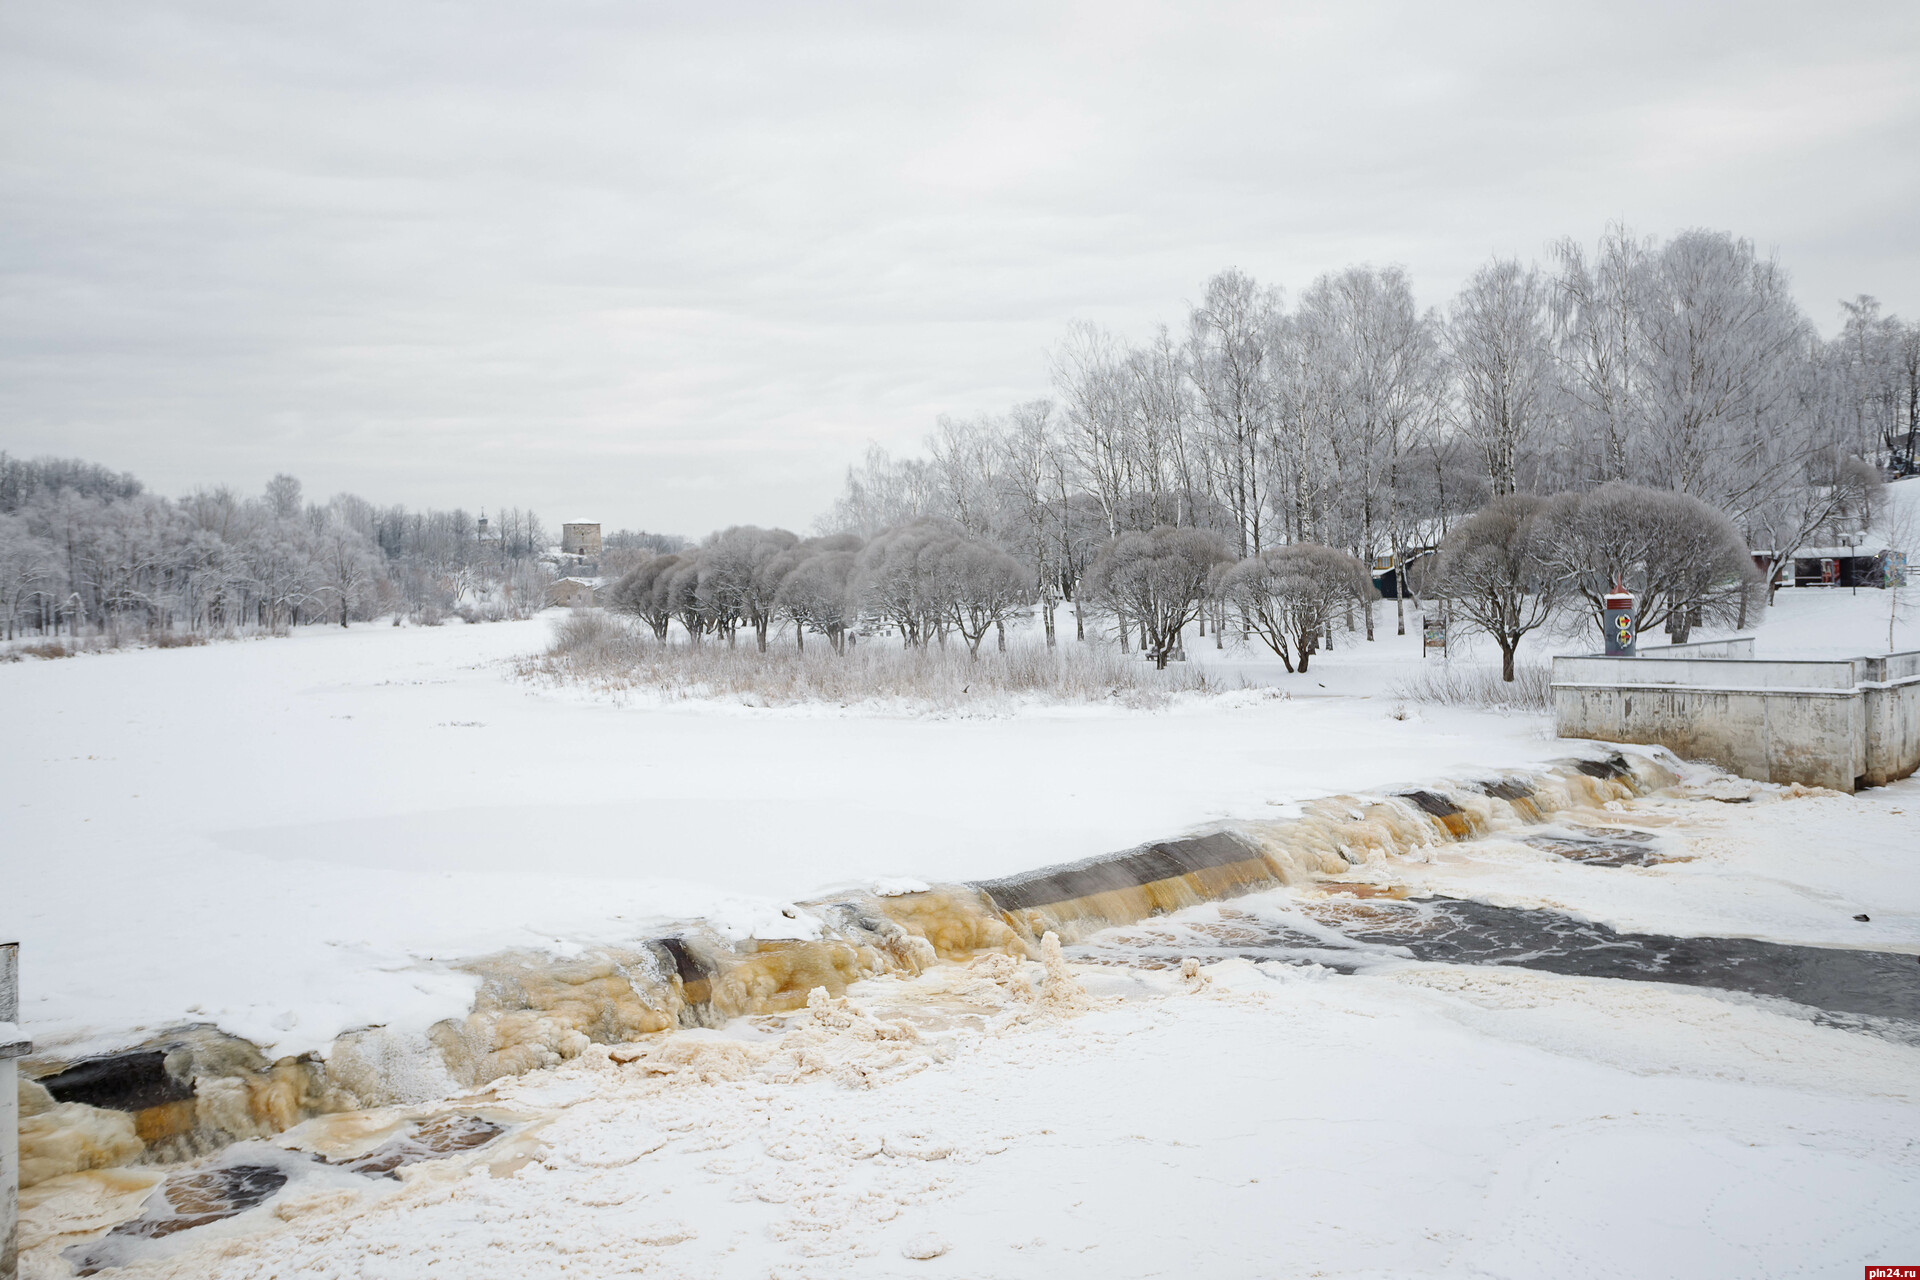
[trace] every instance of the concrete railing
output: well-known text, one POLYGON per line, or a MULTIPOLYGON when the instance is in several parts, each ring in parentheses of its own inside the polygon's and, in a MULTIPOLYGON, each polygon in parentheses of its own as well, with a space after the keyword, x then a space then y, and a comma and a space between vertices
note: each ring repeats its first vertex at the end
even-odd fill
POLYGON ((17 1103, 17 1069, 15 1060, 31 1051, 31 1045, 19 1028, 18 946, 14 943, 0 943, 0 1280, 17 1280, 17 1243, 19 1151, 17 1103))
POLYGON ((1649 647, 1635 655, 1642 658, 1752 658, 1754 649, 1754 638, 1749 636, 1713 641, 1695 642, 1649 647))
POLYGON ((1894 683, 1920 677, 1920 651, 1905 652, 1884 657, 1863 659, 1867 669, 1864 674, 1864 679, 1878 683, 1894 683))
POLYGON ((1597 656, 1555 658, 1553 683, 1734 688, 1852 690, 1864 676, 1857 660, 1762 660, 1725 658, 1611 657, 1597 656))
POLYGON ((1920 768, 1920 652, 1831 660, 1762 660, 1753 658, 1750 637, 1704 644, 1655 648, 1633 657, 1580 656, 1555 658, 1552 683, 1556 729, 1561 736, 1664 745, 1683 757, 1706 760, 1753 779, 1824 786, 1847 791, 1908 776, 1920 768))

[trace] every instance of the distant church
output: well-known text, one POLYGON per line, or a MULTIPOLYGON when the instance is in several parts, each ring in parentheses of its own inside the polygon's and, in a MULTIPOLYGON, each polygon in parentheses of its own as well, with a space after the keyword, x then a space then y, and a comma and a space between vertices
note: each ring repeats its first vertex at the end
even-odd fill
POLYGON ((602 551, 601 525, 597 522, 585 521, 570 521, 563 524, 561 547, 562 554, 586 557, 597 557, 602 551))

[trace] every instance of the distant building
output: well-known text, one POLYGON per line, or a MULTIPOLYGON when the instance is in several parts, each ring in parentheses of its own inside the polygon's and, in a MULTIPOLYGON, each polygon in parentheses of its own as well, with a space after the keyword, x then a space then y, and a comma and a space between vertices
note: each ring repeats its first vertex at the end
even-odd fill
POLYGON ((1906 585, 1908 574, 1905 553, 1889 549, 1873 550, 1857 546, 1842 546, 1803 549, 1795 556, 1792 579, 1795 587, 1816 587, 1820 586, 1881 588, 1906 585))
POLYGON ((1371 574, 1375 588, 1384 599, 1395 600, 1402 598, 1403 591, 1408 598, 1431 594, 1427 589, 1435 575, 1438 551, 1437 547, 1408 547, 1397 570, 1392 555, 1379 556, 1374 561, 1371 574))
POLYGON ((561 549, 563 554, 590 557, 599 555, 602 550, 601 526, 598 522, 580 521, 570 521, 563 525, 561 549))
POLYGON ((595 602, 595 584, 592 580, 576 577, 566 577, 555 581, 548 587, 547 604, 565 607, 592 607, 595 602))

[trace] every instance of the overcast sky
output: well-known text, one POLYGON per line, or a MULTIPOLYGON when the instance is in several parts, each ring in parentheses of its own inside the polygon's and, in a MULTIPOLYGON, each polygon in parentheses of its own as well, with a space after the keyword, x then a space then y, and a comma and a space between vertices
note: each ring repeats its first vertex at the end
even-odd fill
POLYGON ((546 516, 696 534, 733 522, 807 525, 868 441, 913 451, 939 412, 978 413, 1047 392, 1048 351, 1074 316, 1140 336, 1160 320, 1178 327, 1209 273, 1234 264, 1293 293, 1322 271, 1355 262, 1404 264, 1434 306, 1490 254, 1537 258, 1562 234, 1592 241, 1612 219, 1660 237, 1692 225, 1730 230, 1781 256, 1807 314, 1831 333, 1841 297, 1868 291, 1905 316, 1920 309, 1920 4, 1124 4, 458 4, 21 0, 0 13, 0 450, 94 458, 173 494, 216 481, 253 491, 285 469, 318 498, 342 489, 414 505, 530 505, 546 516))

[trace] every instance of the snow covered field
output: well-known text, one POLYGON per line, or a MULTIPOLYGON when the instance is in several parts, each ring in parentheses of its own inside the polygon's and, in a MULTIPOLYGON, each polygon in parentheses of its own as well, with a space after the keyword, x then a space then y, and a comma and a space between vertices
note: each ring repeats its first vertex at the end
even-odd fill
MULTIPOLYGON (((1081 970, 1092 1007, 1066 1015, 965 969, 861 984, 853 1003, 920 1027, 903 1045, 804 1014, 670 1036, 625 1066, 594 1052, 490 1090, 528 1164, 487 1152, 421 1167, 396 1188, 311 1187, 125 1274, 394 1276, 699 1275, 1822 1275, 1920 1257, 1920 1050, 1787 1017, 1759 1001, 1676 987, 1420 963, 1351 977, 1232 962, 1195 984, 1165 973, 1081 970), (781 1027, 819 1041, 812 1066, 794 1067, 781 1027)), ((1381 641, 1322 654, 1303 678, 1243 651, 1224 662, 1294 695, 1239 694, 1150 714, 1090 707, 947 719, 698 705, 624 706, 509 680, 509 659, 544 643, 547 623, 306 631, 294 639, 0 665, 0 706, 16 727, 0 747, 0 812, 6 813, 0 935, 21 940, 24 1018, 40 1049, 73 1057, 195 1019, 291 1054, 372 1022, 414 1031, 466 1009, 476 983, 449 963, 508 945, 565 953, 699 916, 741 935, 791 929, 780 907, 832 887, 989 877, 1124 847, 1221 819, 1277 815, 1295 801, 1525 766, 1570 754, 1541 717, 1398 705, 1385 686, 1419 661, 1416 636, 1392 637, 1390 609, 1381 641)), ((1863 794, 1686 811, 1687 862, 1599 869, 1495 840, 1389 869, 1396 883, 1510 905, 1557 907, 1622 928, 1920 952, 1920 783, 1863 794)), ((1884 595, 1787 591, 1760 636, 1763 656, 1884 650, 1884 595)), ((157 1174, 83 1175, 105 1223, 132 1211, 157 1174)), ((67 1265, 41 1248, 27 1274, 63 1275, 67 1265)))

